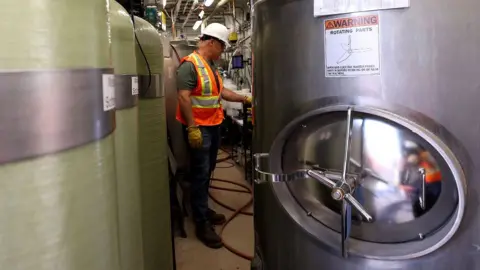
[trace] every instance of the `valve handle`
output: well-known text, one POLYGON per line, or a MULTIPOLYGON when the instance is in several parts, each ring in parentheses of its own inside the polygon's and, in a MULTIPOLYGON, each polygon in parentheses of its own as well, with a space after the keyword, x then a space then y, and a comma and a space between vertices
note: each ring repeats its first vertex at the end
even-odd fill
POLYGON ((361 204, 350 194, 346 194, 345 196, 345 200, 361 214, 366 220, 366 221, 371 222, 373 221, 373 218, 361 204))
POLYGON ((352 196, 350 186, 347 184, 340 181, 336 183, 326 177, 320 172, 312 170, 307 171, 308 176, 309 176, 319 181, 319 182, 332 189, 332 193, 331 194, 333 199, 339 201, 345 200, 360 213, 365 220, 369 222, 373 221, 373 218, 361 204, 352 196))
POLYGON ((420 205, 423 211, 424 210, 426 209, 426 172, 425 168, 420 168, 419 171, 422 177, 422 184, 421 195, 419 199, 420 205))

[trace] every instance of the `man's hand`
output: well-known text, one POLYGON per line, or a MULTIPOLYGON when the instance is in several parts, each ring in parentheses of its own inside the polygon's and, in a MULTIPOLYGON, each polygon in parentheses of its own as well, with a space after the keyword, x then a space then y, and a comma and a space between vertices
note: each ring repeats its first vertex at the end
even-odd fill
POLYGON ((222 95, 222 98, 228 101, 233 102, 238 102, 250 104, 251 102, 251 98, 247 98, 246 96, 240 95, 231 90, 224 88, 221 95, 222 95))
POLYGON ((245 96, 244 99, 244 103, 248 105, 252 104, 252 97, 245 96))
POLYGON ((188 134, 188 139, 189 143, 192 148, 201 148, 203 144, 203 139, 201 131, 199 127, 197 126, 191 126, 187 128, 188 134))

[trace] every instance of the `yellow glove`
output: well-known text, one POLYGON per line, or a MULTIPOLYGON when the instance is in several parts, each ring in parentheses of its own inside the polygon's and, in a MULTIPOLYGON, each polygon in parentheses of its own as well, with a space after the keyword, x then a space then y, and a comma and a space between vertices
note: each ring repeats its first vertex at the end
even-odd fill
POLYGON ((252 102, 252 97, 245 96, 244 103, 247 104, 251 104, 252 102))
POLYGON ((199 127, 195 126, 192 126, 187 128, 188 134, 188 139, 189 143, 192 148, 201 148, 203 143, 203 140, 201 131, 199 127))

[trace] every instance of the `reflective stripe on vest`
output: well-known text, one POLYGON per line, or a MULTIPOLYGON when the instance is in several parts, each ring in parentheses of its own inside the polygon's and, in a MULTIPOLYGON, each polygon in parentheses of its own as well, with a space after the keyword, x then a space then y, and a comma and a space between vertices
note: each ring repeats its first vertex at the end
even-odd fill
POLYGON ((217 96, 190 96, 191 101, 193 109, 194 108, 219 108, 220 106, 219 97, 217 96))
MULTIPOLYGON (((218 72, 208 64, 208 62, 195 52, 182 59, 182 63, 186 60, 194 65, 197 76, 197 85, 191 92, 190 98, 192 106, 193 119, 197 125, 204 126, 212 126, 221 124, 224 118, 222 107, 220 103, 221 97, 221 93, 223 86, 223 82, 218 72)), ((177 120, 186 125, 187 124, 183 116, 179 105, 177 105, 177 120)))
POLYGON ((208 72, 205 66, 199 56, 195 53, 194 52, 191 56, 196 65, 197 69, 200 73, 198 79, 200 79, 200 83, 202 88, 202 94, 203 96, 207 96, 212 94, 212 83, 209 77, 208 72))

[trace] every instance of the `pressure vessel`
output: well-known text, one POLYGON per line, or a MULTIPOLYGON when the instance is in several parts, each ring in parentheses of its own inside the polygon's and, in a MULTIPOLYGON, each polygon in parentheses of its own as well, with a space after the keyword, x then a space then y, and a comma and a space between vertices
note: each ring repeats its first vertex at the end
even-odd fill
POLYGON ((172 150, 176 163, 176 176, 183 177, 188 169, 188 156, 187 145, 183 137, 183 128, 181 123, 176 120, 177 100, 176 70, 180 64, 182 58, 192 53, 196 48, 196 46, 190 44, 185 40, 178 40, 176 41, 172 41, 166 44, 168 54, 164 54, 164 81, 166 101, 166 109, 168 133, 172 150))
POLYGON ((3 0, 0 10, 0 34, 3 38, 0 44, 0 256, 0 268, 11 270, 119 270, 118 236, 115 175, 115 164, 113 135, 115 124, 113 76, 110 64, 110 54, 108 16, 108 2, 96 0, 29 0, 25 1, 3 0))
POLYGON ((253 144, 257 178, 255 193, 256 262, 262 262, 257 269, 280 270, 300 269, 305 270, 355 270, 480 269, 479 242, 480 145, 478 139, 480 120, 476 118, 480 91, 479 61, 480 35, 471 29, 480 29, 480 2, 476 0, 370 1, 278 0, 258 0, 254 5, 252 48, 254 55, 255 123, 253 144), (260 184, 264 178, 276 183, 260 184))
POLYGON ((136 63, 134 30, 131 17, 125 9, 116 1, 110 0, 111 8, 110 16, 112 39, 112 59, 115 75, 116 124, 115 141, 115 148, 116 166, 119 222, 120 260, 122 270, 143 270, 143 254, 140 205, 140 183, 138 151, 138 81, 136 63))
POLYGON ((139 76, 139 146, 142 212, 142 225, 144 249, 145 270, 172 269, 172 251, 169 194, 169 184, 166 123, 165 98, 162 76, 164 62, 162 40, 156 29, 149 22, 135 16, 134 22, 135 30, 139 43, 136 48, 137 62, 137 68, 139 76))

